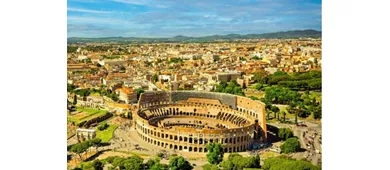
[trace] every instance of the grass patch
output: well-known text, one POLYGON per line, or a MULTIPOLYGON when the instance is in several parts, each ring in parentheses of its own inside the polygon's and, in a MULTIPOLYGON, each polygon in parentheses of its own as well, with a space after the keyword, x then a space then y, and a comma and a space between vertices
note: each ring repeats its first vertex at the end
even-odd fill
POLYGON ((77 107, 77 111, 81 111, 86 112, 90 114, 93 114, 97 112, 101 113, 105 113, 107 111, 103 110, 99 110, 90 108, 83 108, 77 107))
POLYGON ((264 159, 272 157, 279 156, 280 154, 273 152, 267 151, 263 153, 262 158, 264 159))
POLYGON ((109 127, 106 129, 102 131, 98 131, 100 130, 96 129, 96 137, 101 139, 103 143, 104 142, 108 142, 112 137, 114 132, 118 126, 118 125, 113 124, 109 124, 109 127))
POLYGON ((73 122, 76 124, 80 123, 78 122, 86 121, 92 119, 96 117, 102 116, 108 112, 105 110, 99 110, 88 108, 80 108, 78 107, 76 112, 84 112, 84 115, 83 113, 76 115, 68 116, 68 121, 73 122))

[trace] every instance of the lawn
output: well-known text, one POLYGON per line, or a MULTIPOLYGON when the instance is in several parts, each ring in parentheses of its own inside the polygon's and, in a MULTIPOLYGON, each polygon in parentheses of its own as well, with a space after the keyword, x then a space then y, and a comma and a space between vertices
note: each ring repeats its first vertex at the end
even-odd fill
POLYGON ((84 112, 84 114, 82 113, 80 113, 76 115, 68 116, 68 119, 73 122, 77 123, 76 124, 83 121, 89 120, 93 118, 101 116, 105 114, 106 114, 107 111, 105 110, 99 110, 88 108, 82 108, 78 107, 76 112, 84 112))
POLYGON ((261 158, 266 159, 272 157, 279 156, 280 154, 270 151, 268 151, 264 152, 261 156, 261 158))
POLYGON ((118 125, 113 124, 109 124, 109 127, 106 129, 102 131, 98 131, 100 130, 96 129, 96 138, 100 138, 102 141, 103 142, 108 142, 112 137, 114 132, 118 126, 118 125))

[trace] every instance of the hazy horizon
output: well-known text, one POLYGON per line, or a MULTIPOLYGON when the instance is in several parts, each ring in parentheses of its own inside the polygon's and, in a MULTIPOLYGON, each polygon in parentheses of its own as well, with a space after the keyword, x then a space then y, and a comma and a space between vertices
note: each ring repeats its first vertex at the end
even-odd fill
MULTIPOLYGON (((209 36, 224 36, 233 34, 234 33, 229 33, 227 34, 216 34, 200 36, 189 36, 183 35, 167 36, 160 37, 146 36, 115 36, 97 37, 66 37, 69 38, 171 38, 179 36, 183 36, 188 37, 197 38, 209 36)), ((284 31, 276 31, 279 32, 298 31, 305 31, 303 30, 288 30, 284 31)), ((277 33, 275 32, 266 32, 264 33, 249 33, 252 34, 262 34, 273 33, 277 33)), ((309 29, 304 29, 307 30, 313 30, 317 31, 322 32, 321 30, 309 29)), ((241 34, 234 34, 237 35, 248 35, 245 33, 241 34)))

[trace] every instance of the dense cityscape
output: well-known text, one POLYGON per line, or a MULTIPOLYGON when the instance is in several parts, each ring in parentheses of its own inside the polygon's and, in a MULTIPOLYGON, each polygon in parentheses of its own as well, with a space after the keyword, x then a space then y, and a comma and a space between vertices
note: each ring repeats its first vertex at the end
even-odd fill
POLYGON ((304 38, 274 39, 237 39, 229 41, 220 40, 198 43, 184 42, 127 43, 115 42, 90 42, 68 43, 67 63, 68 91, 67 97, 68 105, 68 169, 97 169, 101 168, 138 169, 240 169, 248 168, 275 169, 286 167, 305 167, 309 169, 321 169, 321 83, 321 38, 304 38), (221 130, 239 128, 245 126, 255 128, 248 131, 248 136, 242 136, 241 142, 248 141, 246 145, 236 147, 236 138, 232 141, 201 137, 193 143, 178 146, 174 144, 185 142, 187 138, 201 131, 206 135, 221 130), (179 131, 180 140, 172 137, 171 147, 169 141, 160 145, 160 141, 167 141, 159 134, 155 140, 144 137, 141 121, 146 121, 155 131, 157 126, 161 129, 179 131), (168 116, 157 116, 156 110, 168 109, 168 106, 181 111, 177 117, 174 112, 161 111, 168 116), (227 108, 226 119, 222 117, 222 108, 227 108), (182 134, 179 130, 187 132, 191 129, 195 129, 194 133, 182 134), (237 112, 241 112, 235 119, 228 115, 237 112), (242 101, 249 102, 245 105, 238 103, 242 101), (182 111, 188 116, 180 116, 182 111), (238 100, 233 103, 229 100, 238 100))

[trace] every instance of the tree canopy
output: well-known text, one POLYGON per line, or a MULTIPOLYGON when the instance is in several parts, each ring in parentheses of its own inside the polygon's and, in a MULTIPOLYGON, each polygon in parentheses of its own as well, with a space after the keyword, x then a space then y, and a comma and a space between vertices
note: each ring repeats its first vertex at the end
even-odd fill
POLYGON ((262 169, 267 170, 284 170, 288 169, 301 170, 321 170, 321 167, 319 166, 314 165, 307 161, 301 160, 296 160, 289 157, 283 156, 277 156, 279 157, 274 157, 266 159, 263 164, 262 169))
POLYGON ((292 153, 297 152, 300 148, 300 144, 297 138, 293 137, 292 138, 288 138, 281 146, 280 148, 282 153, 292 153))
POLYGON ((206 145, 208 152, 206 156, 210 164, 218 164, 223 160, 224 152, 222 146, 222 144, 218 143, 210 143, 206 145))
POLYGON ((225 82, 221 82, 220 84, 216 85, 216 89, 213 91, 218 92, 219 92, 231 94, 242 96, 245 96, 244 91, 243 93, 242 89, 238 83, 234 80, 232 81, 227 83, 225 82))
POLYGON ((270 88, 266 88, 265 95, 262 101, 266 103, 281 104, 288 104, 292 102, 302 101, 301 100, 301 94, 298 93, 298 92, 290 90, 290 89, 282 87, 268 87, 270 88))
POLYGON ((184 157, 180 156, 174 156, 176 157, 171 157, 169 162, 169 166, 171 170, 192 170, 193 168, 191 164, 186 160, 185 159, 184 157))
POLYGON ((260 159, 259 155, 254 156, 242 157, 244 156, 237 154, 239 153, 233 153, 229 155, 228 160, 225 160, 220 163, 220 166, 223 167, 224 170, 241 170, 245 168, 259 168, 260 166, 260 159))
POLYGON ((289 128, 280 128, 278 132, 278 135, 279 139, 283 140, 287 140, 289 138, 293 137, 294 135, 291 129, 289 128))

